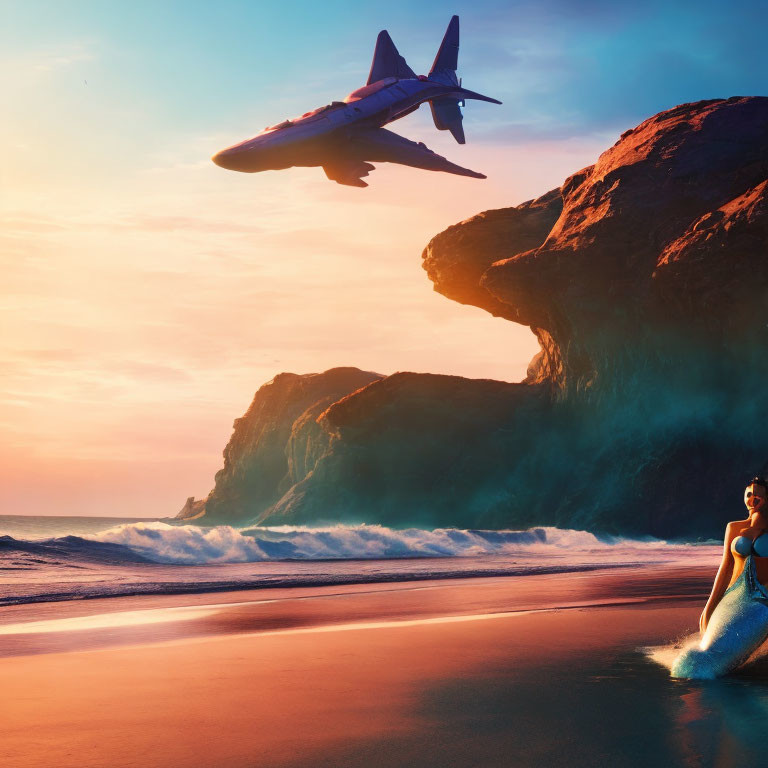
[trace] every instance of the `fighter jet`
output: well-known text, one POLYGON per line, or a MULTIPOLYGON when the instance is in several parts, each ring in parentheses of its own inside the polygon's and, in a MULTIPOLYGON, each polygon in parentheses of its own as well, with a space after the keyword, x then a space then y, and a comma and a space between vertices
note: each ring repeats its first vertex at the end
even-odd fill
POLYGON ((368 81, 345 98, 265 129, 256 136, 218 152, 211 160, 225 169, 249 173, 301 166, 306 167, 321 166, 329 179, 343 185, 366 187, 363 177, 373 170, 375 162, 390 162, 433 171, 440 171, 476 178, 487 178, 483 174, 458 166, 427 148, 423 143, 411 141, 382 127, 418 109, 422 103, 429 102, 436 129, 450 131, 458 143, 465 144, 461 108, 467 98, 499 104, 497 100, 463 88, 456 74, 459 45, 459 18, 453 15, 429 74, 417 76, 399 53, 387 31, 379 32, 368 81))

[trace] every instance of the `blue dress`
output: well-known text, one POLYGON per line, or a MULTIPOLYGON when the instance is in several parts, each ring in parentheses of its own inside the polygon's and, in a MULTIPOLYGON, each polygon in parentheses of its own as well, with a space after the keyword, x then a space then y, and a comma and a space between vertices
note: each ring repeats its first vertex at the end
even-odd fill
POLYGON ((757 650, 768 637, 768 591, 757 579, 754 557, 768 556, 768 534, 758 537, 754 542, 746 536, 737 537, 732 544, 732 550, 746 558, 743 570, 738 578, 726 591, 713 612, 699 646, 684 651, 675 661, 671 670, 671 677, 693 679, 713 679, 734 670, 744 663, 753 652, 757 650))

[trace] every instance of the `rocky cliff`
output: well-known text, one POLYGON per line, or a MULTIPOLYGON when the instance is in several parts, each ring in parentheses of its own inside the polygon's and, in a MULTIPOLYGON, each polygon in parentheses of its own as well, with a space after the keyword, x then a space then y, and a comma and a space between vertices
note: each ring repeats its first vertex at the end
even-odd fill
POLYGON ((653 117, 626 133, 592 165, 569 177, 560 188, 514 208, 482 213, 437 235, 424 250, 424 267, 438 292, 531 328, 542 345, 525 382, 519 385, 412 374, 373 378, 312 406, 286 386, 277 412, 266 402, 246 414, 225 453, 225 465, 205 506, 204 522, 255 519, 281 522, 351 520, 400 524, 516 527, 535 523, 654 535, 718 535, 723 521, 739 514, 740 485, 768 461, 768 435, 762 423, 768 401, 768 98, 735 98, 683 105, 653 117))
POLYGON ((290 489, 307 476, 327 447, 327 438, 316 419, 325 409, 345 396, 381 378, 379 374, 348 368, 335 368, 320 374, 298 375, 284 372, 259 389, 246 413, 234 422, 233 435, 224 451, 224 467, 216 474, 214 490, 204 502, 189 499, 177 517, 184 519, 203 517, 205 524, 250 522, 260 517, 290 489))

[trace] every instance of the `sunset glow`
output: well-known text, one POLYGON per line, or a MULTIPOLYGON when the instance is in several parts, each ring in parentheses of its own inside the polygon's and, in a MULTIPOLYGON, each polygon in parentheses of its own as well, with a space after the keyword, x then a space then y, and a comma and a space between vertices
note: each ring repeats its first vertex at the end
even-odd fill
MULTIPOLYGON (((461 164, 488 174, 486 182, 381 164, 365 190, 336 186, 317 168, 249 175, 226 173, 209 162, 212 153, 283 119, 338 99, 364 83, 377 31, 386 25, 417 71, 427 69, 448 17, 436 4, 359 11, 338 3, 323 11, 301 6, 302 28, 294 25, 297 7, 227 3, 222 11, 202 8, 191 21, 180 3, 109 5, 90 3, 5 3, 0 87, 10 112, 0 126, 2 190, 0 260, 2 271, 0 505, 4 513, 172 515, 189 495, 203 496, 209 491, 234 419, 245 410, 257 388, 282 370, 306 374, 345 364, 383 373, 410 370, 519 381, 538 346, 529 330, 437 296, 420 267, 420 253, 430 238, 448 226, 486 209, 507 206, 544 193, 586 164, 648 110, 643 104, 587 124, 569 99, 556 30, 524 15, 515 22, 494 7, 463 9, 462 62, 466 85, 499 96, 504 107, 467 106, 465 147, 433 129, 427 108, 403 120, 397 130, 461 164), (556 100, 571 115, 567 135, 553 134, 556 100), (342 17, 346 32, 332 42, 342 17)), ((656 97, 656 109, 672 105, 674 97, 656 97)), ((653 29, 651 16, 635 29, 653 29)))

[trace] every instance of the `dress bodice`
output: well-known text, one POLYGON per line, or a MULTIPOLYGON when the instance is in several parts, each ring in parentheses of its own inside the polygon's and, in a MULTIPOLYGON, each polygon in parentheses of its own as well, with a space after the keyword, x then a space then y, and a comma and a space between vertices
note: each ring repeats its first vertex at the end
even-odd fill
POLYGON ((762 534, 753 540, 746 536, 740 536, 734 539, 731 548, 733 553, 737 554, 743 557, 754 555, 758 557, 768 557, 768 534, 762 534))

